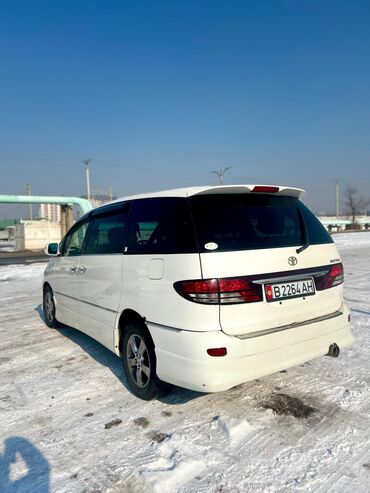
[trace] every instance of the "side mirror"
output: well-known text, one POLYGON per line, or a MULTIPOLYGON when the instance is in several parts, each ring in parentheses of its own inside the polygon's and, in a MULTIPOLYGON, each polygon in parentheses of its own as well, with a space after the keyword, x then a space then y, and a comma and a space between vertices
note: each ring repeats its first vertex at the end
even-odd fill
POLYGON ((50 256, 57 256, 59 253, 59 243, 52 242, 54 243, 49 243, 45 249, 45 253, 50 256))

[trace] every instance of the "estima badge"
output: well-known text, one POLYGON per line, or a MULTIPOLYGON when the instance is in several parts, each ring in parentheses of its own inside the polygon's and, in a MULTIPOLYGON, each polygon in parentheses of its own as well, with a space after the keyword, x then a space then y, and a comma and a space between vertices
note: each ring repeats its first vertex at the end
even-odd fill
POLYGON ((289 265, 294 266, 298 263, 298 261, 296 257, 292 256, 288 258, 288 261, 289 265))

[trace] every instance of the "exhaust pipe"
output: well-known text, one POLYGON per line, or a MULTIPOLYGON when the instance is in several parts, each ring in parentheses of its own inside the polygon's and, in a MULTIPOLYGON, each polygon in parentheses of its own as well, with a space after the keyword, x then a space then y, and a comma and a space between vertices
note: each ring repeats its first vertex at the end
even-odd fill
POLYGON ((327 356, 336 357, 338 357, 340 353, 340 349, 338 345, 335 343, 334 343, 329 346, 329 350, 327 354, 327 356))

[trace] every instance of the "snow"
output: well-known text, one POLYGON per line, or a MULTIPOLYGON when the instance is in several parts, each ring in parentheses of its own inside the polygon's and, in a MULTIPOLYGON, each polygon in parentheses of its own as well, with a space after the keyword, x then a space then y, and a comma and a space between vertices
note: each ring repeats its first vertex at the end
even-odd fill
POLYGON ((356 341, 353 347, 343 350, 338 359, 323 357, 301 366, 250 382, 220 394, 201 394, 177 388, 171 394, 156 401, 144 402, 133 397, 127 389, 118 358, 89 337, 71 328, 48 329, 42 321, 40 288, 44 264, 0 266, 0 491, 25 493, 140 492, 168 493, 177 492, 323 492, 369 492, 370 478, 370 233, 334 234, 345 268, 345 296, 352 309, 353 328, 356 341), (300 418, 276 413, 264 405, 281 394, 297 398, 315 410, 308 418, 300 418))
POLYGON ((333 239, 342 253, 345 250, 350 249, 356 247, 360 248, 365 247, 369 248, 370 242, 370 231, 363 232, 339 233, 333 235, 333 239))

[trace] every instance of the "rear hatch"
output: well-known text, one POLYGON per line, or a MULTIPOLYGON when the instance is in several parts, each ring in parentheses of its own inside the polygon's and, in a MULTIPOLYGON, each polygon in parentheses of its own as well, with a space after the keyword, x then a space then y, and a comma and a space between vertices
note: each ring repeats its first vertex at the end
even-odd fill
POLYGON ((256 187, 249 189, 233 188, 217 193, 217 189, 212 189, 212 193, 203 192, 189 198, 198 242, 203 279, 217 280, 221 329, 229 335, 244 335, 324 317, 336 312, 341 307, 343 273, 338 252, 331 238, 319 221, 298 198, 300 190, 277 187, 256 187))

